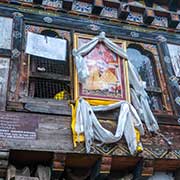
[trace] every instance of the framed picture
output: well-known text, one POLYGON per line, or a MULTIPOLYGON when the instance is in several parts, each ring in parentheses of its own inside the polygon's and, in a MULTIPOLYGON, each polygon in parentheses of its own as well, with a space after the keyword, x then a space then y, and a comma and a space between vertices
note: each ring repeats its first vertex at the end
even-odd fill
MULTIPOLYGON (((116 101, 125 100, 130 101, 128 76, 128 72, 127 61, 109 49, 103 42, 99 42, 91 51, 84 56, 84 60, 86 61, 89 72, 89 76, 85 83, 82 84, 78 82, 78 78, 76 68, 74 65, 74 95, 75 99, 82 97, 86 99, 90 99, 107 100, 116 101)), ((74 48, 78 49, 87 43, 92 40, 93 36, 81 34, 74 34, 74 48)), ((125 41, 115 40, 110 39, 120 47, 125 48, 125 41)))

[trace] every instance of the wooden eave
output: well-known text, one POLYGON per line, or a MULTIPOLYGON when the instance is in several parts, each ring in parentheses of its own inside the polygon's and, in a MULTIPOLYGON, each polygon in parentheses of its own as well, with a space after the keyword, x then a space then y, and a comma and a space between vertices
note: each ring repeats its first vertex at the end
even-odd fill
MULTIPOLYGON (((95 0, 95 2, 93 2, 90 0, 80 0, 84 2, 92 3, 92 12, 91 14, 74 11, 71 10, 73 1, 65 0, 63 0, 63 6, 62 4, 63 9, 55 8, 56 7, 45 6, 37 4, 30 3, 26 3, 19 1, 12 1, 0 0, 1 3, 5 4, 8 2, 9 6, 11 4, 15 6, 20 6, 25 8, 26 7, 31 9, 31 8, 39 10, 37 9, 39 9, 51 12, 60 13, 60 12, 64 13, 73 14, 79 16, 83 16, 89 18, 93 17, 96 19, 102 19, 108 21, 117 21, 121 22, 123 19, 124 18, 121 16, 117 18, 104 17, 100 16, 100 13, 103 7, 107 6, 108 7, 112 7, 117 9, 119 13, 123 8, 123 6, 119 3, 116 1, 111 1, 105 0, 107 1, 102 1, 102 3, 98 4, 97 5, 95 0)), ((179 15, 175 12, 167 11, 156 10, 152 8, 148 7, 144 7, 131 5, 126 5, 129 7, 130 11, 134 11, 139 12, 143 14, 144 11, 149 8, 154 11, 155 14, 159 16, 169 17, 171 13, 179 15)), ((164 30, 171 31, 172 27, 168 27, 170 28, 164 28, 164 30)), ((149 25, 148 28, 157 28, 159 27, 149 25)), ((177 29, 173 28, 176 32, 180 32, 177 29)), ((127 22, 130 24, 134 24, 134 22, 127 22)), ((138 23, 136 23, 136 25, 141 25, 138 23)), ((143 24, 146 25, 148 24, 143 24)))

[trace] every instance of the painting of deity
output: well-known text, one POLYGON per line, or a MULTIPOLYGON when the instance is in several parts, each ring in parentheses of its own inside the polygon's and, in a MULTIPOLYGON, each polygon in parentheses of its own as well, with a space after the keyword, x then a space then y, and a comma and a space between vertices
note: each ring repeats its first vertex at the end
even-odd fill
MULTIPOLYGON (((128 94, 127 87, 127 74, 126 63, 124 59, 109 49, 103 42, 99 42, 91 51, 84 56, 84 61, 86 62, 89 72, 89 76, 85 83, 79 84, 78 87, 78 93, 79 97, 83 97, 89 99, 101 99, 118 101, 121 100, 127 100, 127 92, 128 94)), ((78 48, 84 45, 91 40, 90 38, 79 36, 77 39, 76 44, 77 42, 77 48, 78 48)), ((124 44, 122 42, 118 42, 118 46, 121 48, 124 44)))

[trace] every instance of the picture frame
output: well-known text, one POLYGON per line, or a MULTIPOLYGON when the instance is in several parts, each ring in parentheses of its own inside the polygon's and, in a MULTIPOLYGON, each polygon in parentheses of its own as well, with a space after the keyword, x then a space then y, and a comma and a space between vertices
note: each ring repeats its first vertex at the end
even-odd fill
MULTIPOLYGON (((82 84, 78 82, 78 77, 76 68, 74 63, 74 98, 75 100, 81 97, 86 99, 93 100, 113 101, 116 102, 124 100, 130 102, 129 82, 128 77, 128 66, 127 61, 112 51, 102 42, 98 42, 98 44, 88 53, 84 57, 85 62, 86 61, 89 72, 89 76, 86 81, 86 82, 82 84)), ((74 49, 78 49, 84 45, 91 40, 94 36, 85 34, 75 33, 74 36, 74 49)), ((126 48, 126 42, 121 40, 117 40, 111 39, 112 41, 125 50, 126 48)))

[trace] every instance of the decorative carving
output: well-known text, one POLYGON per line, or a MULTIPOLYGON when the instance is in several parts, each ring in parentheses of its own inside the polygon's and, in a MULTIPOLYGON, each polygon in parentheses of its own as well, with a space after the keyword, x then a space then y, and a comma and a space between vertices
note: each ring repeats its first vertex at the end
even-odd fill
POLYGON ((12 52, 12 58, 18 58, 20 55, 21 54, 19 50, 17 49, 13 49, 12 52))
POLYGON ((22 37, 22 34, 18 31, 13 31, 13 38, 14 36, 17 40, 18 39, 22 37))
POLYGON ((92 4, 78 1, 75 1, 72 6, 72 10, 81 12, 90 13, 92 12, 92 4))
POLYGON ((25 16, 21 13, 19 12, 15 12, 11 14, 13 14, 13 16, 17 17, 21 17, 25 16))
POLYGON ((49 24, 51 24, 53 21, 54 20, 50 17, 45 17, 43 18, 44 22, 45 22, 49 24))
POLYGON ((137 38, 141 35, 139 33, 135 32, 131 32, 130 35, 135 38, 137 38))
POLYGON ((60 0, 43 0, 42 5, 49 6, 49 7, 62 8, 62 1, 60 0))
POLYGON ((180 107, 180 97, 176 97, 175 99, 176 105, 177 103, 180 107))
POLYGON ((100 27, 94 24, 89 24, 91 25, 86 26, 93 31, 97 31, 100 30, 100 27))
POLYGON ((171 63, 171 60, 169 56, 164 56, 164 61, 167 63, 171 63))
POLYGON ((157 16, 156 15, 152 23, 152 25, 154 25, 164 27, 168 27, 168 21, 167 17, 157 16))
POLYGON ((156 39, 160 42, 166 42, 167 40, 164 36, 160 35, 159 36, 158 35, 156 39))
POLYGON ((101 16, 104 16, 113 18, 117 18, 118 16, 118 12, 116 8, 106 7, 104 7, 101 12, 101 16))
POLYGON ((128 21, 139 22, 139 23, 143 23, 143 15, 140 13, 134 12, 130 12, 127 18, 128 21))

